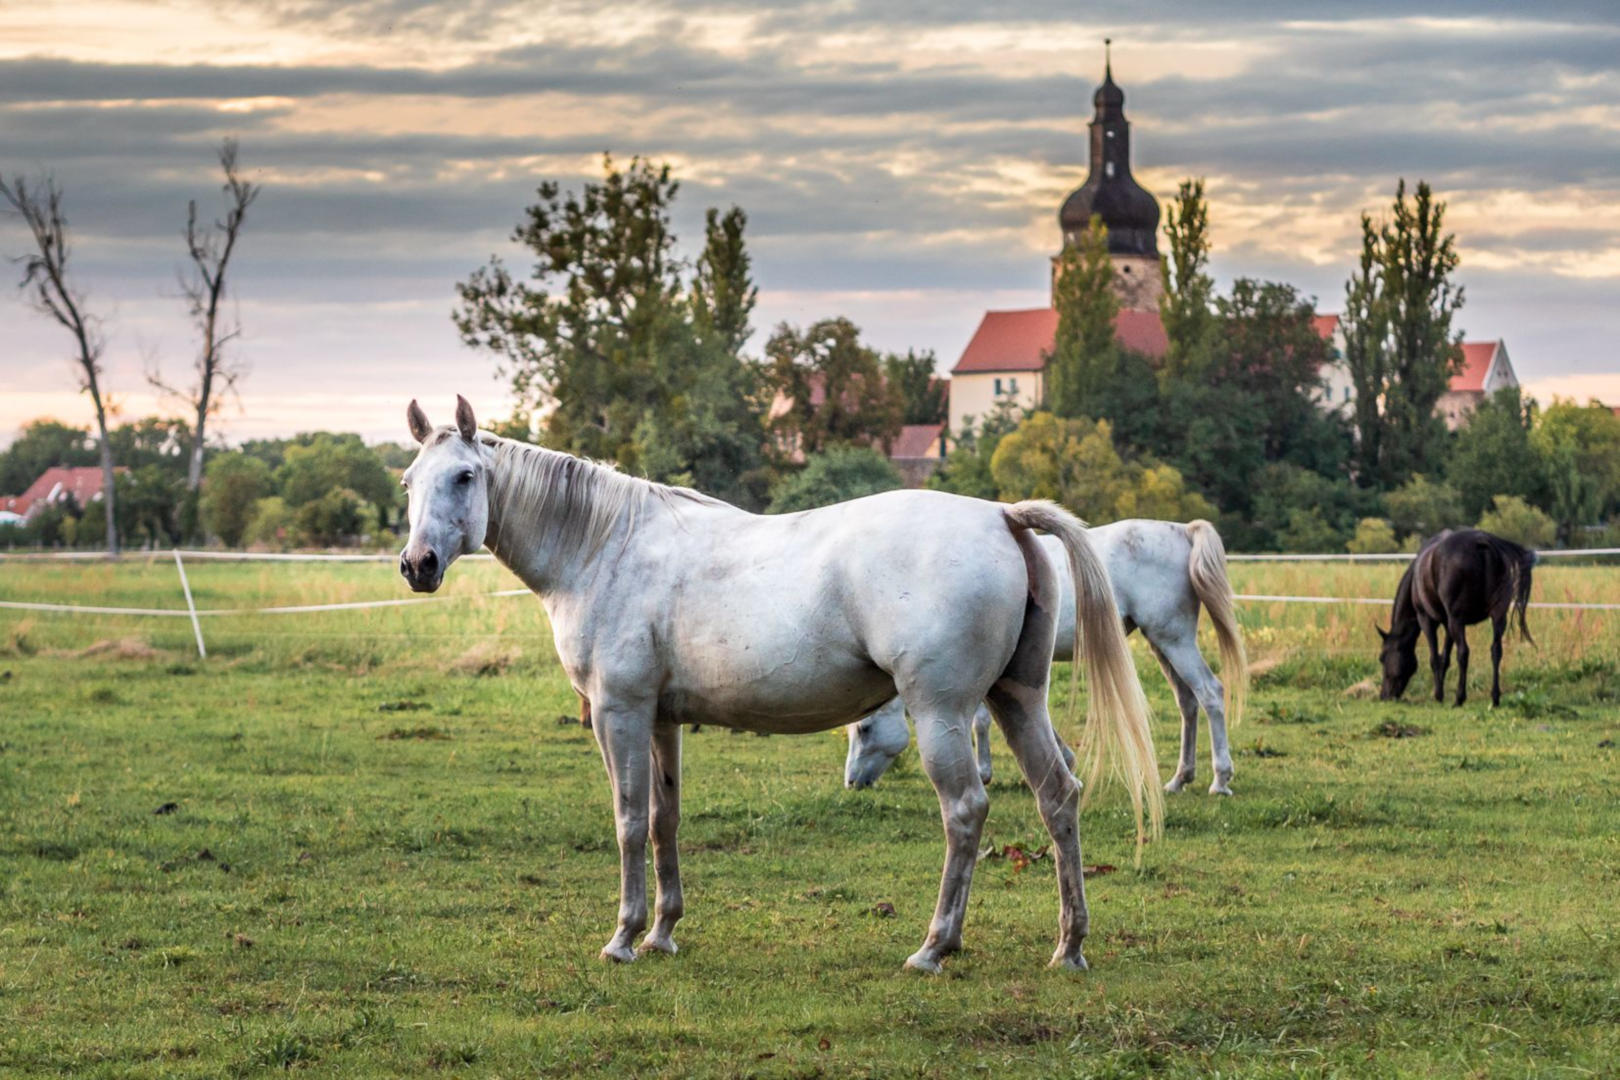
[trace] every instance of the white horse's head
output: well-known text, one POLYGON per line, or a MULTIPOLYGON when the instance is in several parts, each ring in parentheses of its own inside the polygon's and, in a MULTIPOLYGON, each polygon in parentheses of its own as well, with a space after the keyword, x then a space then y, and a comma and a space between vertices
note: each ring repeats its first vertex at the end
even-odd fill
POLYGON ((434 428, 415 399, 410 404, 406 416, 412 436, 422 445, 416 458, 404 474, 403 483, 408 492, 409 540, 400 555, 400 571, 414 592, 433 592, 438 588, 450 563, 461 555, 475 553, 485 541, 489 515, 489 455, 480 444, 473 409, 464 397, 458 396, 454 427, 434 428))

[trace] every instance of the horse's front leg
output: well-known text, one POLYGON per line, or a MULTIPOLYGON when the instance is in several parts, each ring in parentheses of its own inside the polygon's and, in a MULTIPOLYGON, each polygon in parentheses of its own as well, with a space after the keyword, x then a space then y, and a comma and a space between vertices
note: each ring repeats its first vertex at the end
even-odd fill
POLYGON ((681 755, 681 727, 677 724, 655 724, 652 736, 651 803, 651 830, 657 891, 655 923, 640 947, 642 951, 653 950, 673 954, 678 950, 672 936, 674 925, 682 916, 684 907, 678 860, 677 841, 680 813, 681 755))
POLYGON ((593 728, 599 743, 613 789, 617 836, 621 859, 621 897, 617 930, 601 953, 603 959, 624 962, 635 960, 634 939, 646 927, 647 911, 645 853, 648 834, 649 782, 653 718, 654 711, 651 706, 621 704, 600 695, 593 701, 593 728))
POLYGON ((1448 621, 1447 630, 1449 638, 1455 641, 1457 649, 1458 682, 1454 705, 1460 708, 1467 700, 1467 676, 1470 651, 1467 641, 1465 626, 1458 620, 1454 618, 1448 621))
POLYGON ((1492 669, 1492 677, 1491 700, 1493 708, 1500 705, 1500 668, 1503 651, 1502 645, 1507 623, 1507 617, 1505 612, 1501 618, 1493 618, 1493 638, 1491 647, 1492 669))

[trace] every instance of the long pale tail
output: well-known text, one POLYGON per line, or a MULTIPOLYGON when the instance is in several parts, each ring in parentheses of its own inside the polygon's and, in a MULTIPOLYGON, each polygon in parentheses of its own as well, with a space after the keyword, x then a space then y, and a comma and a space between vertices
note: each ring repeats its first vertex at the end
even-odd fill
POLYGON ((1234 594, 1229 581, 1224 543, 1214 525, 1201 519, 1187 523, 1186 528, 1192 546, 1188 567, 1189 578, 1198 600, 1208 613, 1216 634, 1221 661, 1221 670, 1227 720, 1234 726, 1240 722, 1249 684, 1248 665, 1241 629, 1236 619, 1234 594))
POLYGON ((1078 694, 1078 665, 1085 663, 1089 697, 1082 747, 1086 760, 1087 795, 1097 784, 1106 761, 1128 790, 1135 813, 1139 838, 1162 835, 1163 803, 1151 733, 1150 714, 1122 628, 1106 568, 1095 552, 1082 522, 1057 504, 1039 499, 1003 507, 1008 522, 1015 527, 1041 529, 1059 538, 1067 553, 1076 597, 1075 658, 1071 684, 1071 710, 1078 694), (1150 827, 1144 830, 1144 810, 1150 827))

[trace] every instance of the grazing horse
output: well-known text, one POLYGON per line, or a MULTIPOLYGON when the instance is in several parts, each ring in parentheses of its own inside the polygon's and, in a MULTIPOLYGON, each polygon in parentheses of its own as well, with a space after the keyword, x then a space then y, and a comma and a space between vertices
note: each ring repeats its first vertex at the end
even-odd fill
MULTIPOLYGON (((1224 545, 1213 524, 1200 520, 1186 524, 1136 519, 1090 528, 1089 537, 1109 572, 1118 611, 1127 634, 1139 628, 1172 687, 1183 719, 1178 770, 1165 787, 1176 793, 1195 778, 1198 710, 1202 706, 1209 720, 1213 775, 1210 793, 1230 795, 1233 769, 1227 738, 1227 720, 1238 723, 1247 684, 1247 663, 1227 573, 1224 545), (1227 687, 1213 674, 1196 645, 1200 605, 1208 612, 1216 632, 1227 687)), ((869 787, 911 741, 898 698, 850 727, 845 776, 846 787, 869 787)), ((1064 589, 1053 659, 1072 660, 1073 595, 1064 589)), ((980 780, 990 783, 989 711, 981 704, 974 718, 980 780)), ((1039 540, 1052 556, 1058 556, 1057 541, 1051 536, 1039 540)))
POLYGON ((1534 645, 1525 620, 1536 553, 1508 540, 1480 530, 1445 530, 1426 543, 1409 565, 1398 584, 1389 631, 1375 627, 1383 640, 1381 700, 1398 700, 1417 669, 1416 642, 1420 630, 1428 641, 1436 702, 1443 701, 1445 677, 1454 643, 1457 647, 1458 680, 1454 706, 1465 704, 1469 650, 1464 627, 1490 619, 1493 627, 1491 705, 1500 703, 1500 669, 1503 637, 1511 613, 1516 613, 1520 635, 1534 645), (1437 642, 1437 630, 1444 629, 1446 636, 1443 653, 1437 642))
POLYGON ((542 599, 560 661, 576 692, 586 698, 613 792, 621 865, 621 896, 616 930, 601 953, 606 960, 631 961, 648 916, 645 851, 651 837, 657 889, 655 920, 640 949, 675 953, 673 929, 684 910, 675 841, 680 807, 681 725, 701 721, 757 732, 804 733, 831 729, 899 695, 915 719, 922 763, 937 791, 946 835, 946 858, 938 903, 925 940, 906 965, 932 973, 958 948, 988 800, 973 761, 970 721, 979 702, 987 699, 1035 796, 1054 850, 1061 906, 1055 966, 1082 970, 1088 929, 1077 816, 1080 785, 1064 764, 1046 705, 1061 575, 1036 541, 1035 528, 1060 537, 1079 604, 1078 648, 1090 683, 1087 735, 1112 761, 1133 796, 1141 837, 1144 806, 1155 833, 1163 821, 1147 712, 1103 568, 1078 520, 1049 502, 999 504, 929 491, 897 491, 796 514, 761 517, 690 490, 654 484, 576 457, 478 432, 472 408, 459 397, 454 425, 435 429, 414 401, 406 415, 420 450, 405 475, 410 533, 399 567, 413 591, 434 592, 454 558, 485 546, 542 599))

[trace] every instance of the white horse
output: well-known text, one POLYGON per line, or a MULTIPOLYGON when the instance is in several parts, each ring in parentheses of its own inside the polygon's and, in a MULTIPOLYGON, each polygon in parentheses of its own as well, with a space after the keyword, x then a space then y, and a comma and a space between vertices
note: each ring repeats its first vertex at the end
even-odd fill
MULTIPOLYGON (((1176 793, 1195 778, 1198 711, 1202 706, 1209 719, 1213 777, 1210 793, 1230 795, 1233 770, 1226 730, 1228 717, 1237 724, 1247 686, 1247 661, 1227 573, 1224 545, 1213 524, 1200 520, 1185 524, 1135 518, 1089 529, 1089 537, 1109 572, 1116 605, 1127 633, 1140 628, 1176 696, 1182 719, 1180 758, 1177 771, 1165 788, 1176 793), (1200 604, 1208 612, 1216 632, 1226 686, 1212 672, 1196 645, 1200 604)), ((898 698, 848 727, 849 745, 845 771, 846 787, 863 788, 875 782, 911 741, 903 703, 898 698)), ((1063 592, 1053 659, 1070 660, 1074 611, 1071 592, 1063 592)), ((974 720, 979 775, 984 783, 990 783, 989 710, 980 705, 974 720)), ((1041 537, 1043 547, 1053 543, 1052 537, 1041 537)))
POLYGON ((1080 598, 1076 648, 1085 663, 1091 691, 1086 729, 1095 753, 1112 757, 1135 802, 1140 837, 1144 804, 1155 833, 1163 821, 1148 716, 1103 567, 1078 520, 1049 503, 998 504, 927 491, 896 491, 799 514, 759 517, 690 490, 653 484, 575 457, 479 432, 470 405, 459 397, 454 426, 434 429, 414 400, 406 417, 421 450, 407 472, 410 533, 399 568, 414 591, 433 592, 453 559, 485 546, 542 598, 563 669, 589 706, 613 791, 621 864, 621 898, 616 932, 602 951, 603 958, 630 962, 647 919, 645 849, 650 830, 657 887, 656 918, 640 948, 674 953, 673 927, 684 911, 676 851, 682 724, 701 721, 754 731, 797 733, 831 729, 899 694, 914 718, 921 760, 938 793, 948 846, 938 904, 926 938, 907 966, 936 973, 944 956, 957 950, 988 800, 973 761, 970 724, 977 705, 987 699, 1033 791, 1054 847, 1061 918, 1053 965, 1083 970, 1082 944, 1088 930, 1077 819, 1079 784, 1063 763, 1046 704, 1062 576, 1080 598), (1036 527, 1058 536, 1071 573, 1061 576, 1036 542, 1036 527))

